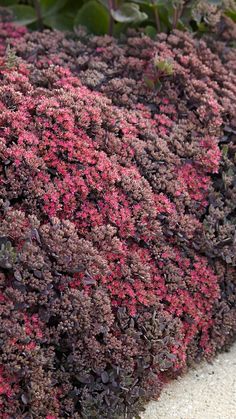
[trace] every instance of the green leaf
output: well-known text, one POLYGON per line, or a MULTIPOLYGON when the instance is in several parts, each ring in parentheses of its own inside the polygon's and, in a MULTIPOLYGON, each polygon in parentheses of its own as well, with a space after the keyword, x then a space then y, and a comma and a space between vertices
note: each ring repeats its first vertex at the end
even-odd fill
POLYGON ((36 21, 37 19, 36 15, 35 10, 33 7, 25 5, 13 5, 8 8, 13 12, 14 19, 14 23, 15 22, 22 25, 27 25, 36 21))
POLYGON ((177 24, 177 29, 184 31, 186 30, 191 31, 191 29, 187 24, 183 23, 185 22, 181 19, 180 18, 177 24))
POLYGON ((109 10, 110 9, 109 4, 109 0, 98 0, 99 2, 100 3, 109 10))
POLYGON ((152 2, 149 0, 133 0, 133 2, 139 4, 143 5, 152 6, 152 2))
MULTIPOLYGON (((172 25, 172 23, 170 23, 170 9, 166 9, 168 8, 165 6, 160 5, 158 8, 159 18, 160 16, 161 23, 165 25, 165 32, 166 30, 167 29, 171 29, 172 25)), ((163 28, 163 25, 162 26, 163 28)))
POLYGON ((173 65, 171 61, 172 60, 164 59, 160 60, 157 56, 154 61, 154 66, 159 70, 165 75, 170 76, 173 74, 173 65))
POLYGON ((155 88, 155 82, 151 79, 146 76, 144 76, 144 81, 146 85, 150 90, 154 90, 155 88))
POLYGON ((156 37, 157 32, 156 28, 150 25, 147 25, 144 29, 144 33, 148 36, 153 39, 156 37))
POLYGON ((94 0, 90 0, 80 8, 76 15, 74 22, 74 27, 81 25, 87 27, 89 31, 99 35, 106 34, 109 29, 109 25, 110 17, 108 12, 101 4, 94 0))
POLYGON ((115 23, 113 31, 113 36, 118 38, 123 36, 127 29, 127 25, 126 24, 117 22, 118 23, 115 23))
POLYGON ((68 14, 60 13, 54 15, 46 17, 43 20, 44 25, 52 29, 55 29, 63 31, 71 31, 73 30, 74 22, 74 17, 68 14))
POLYGON ((121 23, 138 23, 143 21, 147 19, 147 14, 143 12, 141 12, 138 5, 133 3, 124 3, 120 8, 116 10, 112 10, 111 13, 114 20, 121 23))
POLYGON ((67 1, 68 0, 40 0, 40 2, 41 12, 43 17, 50 16, 54 15, 55 14, 59 11, 66 5, 67 1))
POLYGON ((208 0, 208 3, 215 5, 221 6, 222 4, 222 0, 208 0))
POLYGON ((228 154, 228 149, 229 149, 228 145, 223 145, 222 150, 223 157, 225 157, 226 158, 228 154))
POLYGON ((198 25, 198 31, 202 33, 206 33, 208 30, 207 26, 204 22, 200 22, 198 25))
POLYGON ((19 0, 1 0, 0 5, 2 7, 7 7, 18 3, 19 0))
POLYGON ((230 17, 235 23, 236 21, 236 10, 227 10, 225 14, 226 14, 226 16, 230 17))
POLYGON ((150 0, 133 0, 134 3, 137 3, 142 5, 142 4, 150 7, 163 6, 167 5, 165 4, 167 3, 163 0, 154 0, 154 2, 153 2, 150 0))

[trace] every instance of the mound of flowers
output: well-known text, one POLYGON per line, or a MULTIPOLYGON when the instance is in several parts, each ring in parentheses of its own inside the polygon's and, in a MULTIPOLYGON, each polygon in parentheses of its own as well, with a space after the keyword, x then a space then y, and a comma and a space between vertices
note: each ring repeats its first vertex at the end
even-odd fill
POLYGON ((235 181, 233 172, 235 84, 234 74, 225 69, 223 55, 216 52, 216 41, 212 41, 211 48, 203 41, 196 41, 188 35, 177 32, 169 36, 162 35, 155 41, 136 33, 119 42, 109 37, 89 37, 81 31, 78 38, 58 32, 50 32, 10 35, 4 22, 0 34, 6 46, 9 42, 16 50, 16 57, 7 55, 2 58, 0 73, 0 194, 1 200, 0 249, 0 308, 1 312, 0 351, 0 407, 3 418, 19 417, 60 418, 133 418, 148 400, 158 397, 165 382, 185 370, 188 366, 205 358, 209 359, 233 340, 236 329, 236 282, 234 264, 235 229, 234 218, 235 181), (158 72, 161 63, 171 65, 170 74, 158 72))
MULTIPOLYGON (((120 108, 131 109, 145 113, 145 116, 158 122, 158 133, 162 136, 174 131, 177 137, 175 122, 184 126, 184 133, 179 133, 182 137, 186 135, 186 129, 197 131, 201 130, 202 135, 215 135, 217 143, 222 151, 222 157, 219 175, 213 177, 214 185, 210 198, 211 204, 206 222, 207 228, 204 249, 207 247, 208 254, 221 257, 229 263, 235 264, 236 243, 234 239, 235 225, 234 209, 236 204, 235 189, 235 160, 236 110, 235 89, 236 60, 234 42, 236 42, 236 33, 235 24, 225 17, 221 22, 219 34, 214 37, 206 36, 204 40, 193 39, 191 35, 177 31, 169 36, 162 34, 154 41, 140 33, 130 31, 129 37, 118 41, 111 37, 92 37, 80 30, 77 37, 59 32, 44 31, 27 34, 19 41, 14 39, 11 43, 17 54, 40 69, 55 65, 66 67, 79 77, 82 83, 94 91, 99 91, 111 99, 113 103, 120 108), (148 89, 144 79, 155 80, 156 75, 155 62, 170 61, 173 69, 173 76, 161 78, 161 92, 154 88, 148 89), (216 217, 222 228, 217 228, 216 217), (222 119, 216 120, 219 114, 222 119)), ((183 155, 191 156, 189 141, 183 141, 183 155)), ((149 180, 147 160, 142 174, 149 180)), ((151 182, 152 187, 156 188, 156 179, 151 182)), ((152 177, 158 177, 156 172, 152 177)))

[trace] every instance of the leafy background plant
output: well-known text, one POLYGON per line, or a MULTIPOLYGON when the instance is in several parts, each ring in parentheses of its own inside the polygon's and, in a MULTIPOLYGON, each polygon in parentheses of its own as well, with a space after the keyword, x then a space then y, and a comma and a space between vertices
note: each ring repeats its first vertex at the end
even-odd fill
POLYGON ((148 35, 152 37, 158 32, 162 31, 167 32, 174 28, 203 32, 209 31, 217 20, 221 13, 225 14, 236 22, 236 5, 235 0, 210 0, 206 1, 198 0, 134 0, 130 1, 122 0, 0 0, 0 5, 9 9, 13 15, 13 19, 16 23, 26 25, 33 29, 39 29, 47 28, 63 30, 73 30, 81 25, 87 27, 88 31, 100 35, 108 33, 118 36, 130 26, 141 26, 148 35))

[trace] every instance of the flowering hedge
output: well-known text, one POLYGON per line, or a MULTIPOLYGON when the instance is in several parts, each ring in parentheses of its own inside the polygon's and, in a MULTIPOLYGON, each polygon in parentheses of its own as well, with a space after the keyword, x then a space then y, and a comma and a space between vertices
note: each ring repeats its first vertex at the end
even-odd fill
POLYGON ((106 418, 132 417, 138 413, 145 402, 158 396, 165 382, 180 373, 193 363, 212 356, 233 341, 236 329, 235 222, 234 208, 235 196, 234 160, 235 112, 235 73, 227 67, 229 61, 235 62, 231 47, 225 40, 225 49, 216 39, 196 40, 189 35, 177 31, 169 36, 162 34, 154 41, 135 32, 119 42, 110 37, 90 37, 81 31, 79 40, 59 32, 26 33, 5 22, 0 29, 0 35, 5 45, 10 42, 16 50, 16 57, 3 56, 1 60, 0 81, 0 131, 1 195, 0 256, 1 280, 0 307, 1 312, 0 351, 0 405, 3 418, 31 416, 50 419, 63 417, 106 418), (155 61, 170 60, 174 74, 162 77, 160 89, 149 89, 144 78, 155 79, 155 61))

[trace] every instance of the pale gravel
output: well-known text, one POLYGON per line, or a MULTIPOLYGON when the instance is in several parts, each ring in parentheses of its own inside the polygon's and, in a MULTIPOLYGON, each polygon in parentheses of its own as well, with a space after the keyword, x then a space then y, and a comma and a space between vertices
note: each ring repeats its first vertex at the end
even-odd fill
POLYGON ((184 376, 174 381, 167 385, 158 401, 149 403, 145 412, 142 416, 142 419, 230 419, 236 419, 236 343, 229 352, 218 355, 212 364, 203 363, 195 369, 190 371, 184 376))

